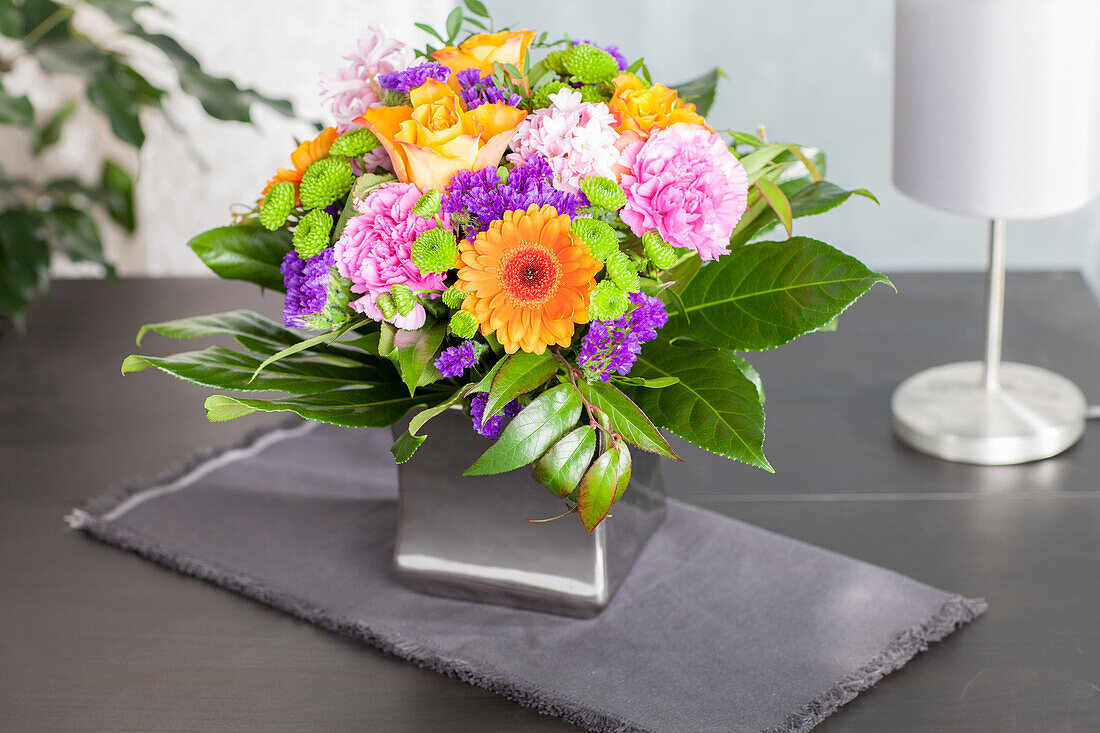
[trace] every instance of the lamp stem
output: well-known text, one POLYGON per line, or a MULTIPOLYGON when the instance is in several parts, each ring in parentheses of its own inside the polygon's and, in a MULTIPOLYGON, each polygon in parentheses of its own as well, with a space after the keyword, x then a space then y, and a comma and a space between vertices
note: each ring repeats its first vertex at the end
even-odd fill
POLYGON ((1006 257, 1006 223, 1004 219, 992 219, 990 228, 989 264, 987 273, 985 351, 982 384, 983 389, 989 392, 1000 392, 1000 373, 1003 329, 1006 257))

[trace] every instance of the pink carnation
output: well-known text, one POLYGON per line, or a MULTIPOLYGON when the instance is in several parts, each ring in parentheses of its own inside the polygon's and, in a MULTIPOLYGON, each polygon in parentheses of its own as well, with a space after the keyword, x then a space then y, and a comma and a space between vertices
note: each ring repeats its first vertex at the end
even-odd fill
POLYGON ((625 148, 620 162, 626 169, 620 180, 628 201, 620 213, 622 221, 638 236, 654 228, 672 245, 696 250, 703 260, 712 260, 727 252, 730 234, 746 209, 748 189, 747 173, 717 134, 699 124, 679 123, 653 133, 645 142, 635 142, 625 148))
POLYGON ((390 38, 378 27, 370 26, 371 35, 358 41, 358 51, 343 56, 350 64, 336 72, 332 77, 322 74, 319 81, 322 90, 321 99, 330 104, 333 117, 341 134, 360 125, 354 122, 367 108, 379 105, 380 90, 377 80, 379 75, 405 68, 412 62, 412 50, 403 42, 390 38))
MULTIPOLYGON (((406 284, 414 290, 427 289, 444 290, 443 276, 439 274, 423 274, 411 261, 411 246, 419 234, 436 226, 435 221, 414 215, 411 210, 421 196, 421 191, 411 183, 387 183, 372 191, 356 208, 362 213, 348 219, 344 230, 335 245, 335 258, 340 275, 352 281, 351 291, 365 295, 349 304, 354 309, 377 321, 385 320, 376 300, 397 284, 406 284)), ((424 325, 426 315, 422 305, 418 304, 408 316, 396 316, 391 322, 401 329, 414 330, 424 325)))
POLYGON ((510 144, 513 151, 508 157, 509 161, 519 165, 534 153, 540 153, 548 160, 554 172, 556 188, 571 193, 579 192, 581 179, 597 175, 615 178, 613 168, 620 157, 616 145, 619 135, 613 128, 616 120, 605 103, 582 103, 581 93, 568 88, 549 96, 552 105, 527 116, 518 129, 510 144))

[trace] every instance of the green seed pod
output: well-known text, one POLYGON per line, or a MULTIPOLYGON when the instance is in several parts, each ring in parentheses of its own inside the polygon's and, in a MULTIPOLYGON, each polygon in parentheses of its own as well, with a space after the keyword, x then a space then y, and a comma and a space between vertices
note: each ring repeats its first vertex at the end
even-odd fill
POLYGON ((618 252, 618 239, 613 229, 605 223, 594 219, 579 218, 573 220, 571 227, 571 233, 584 241, 593 257, 603 262, 607 262, 609 256, 618 252))
POLYGON ((649 230, 642 237, 643 246, 647 256, 656 267, 663 270, 669 269, 677 262, 678 258, 675 248, 665 241, 656 230, 649 230))
POLYGON ((398 312, 395 303, 389 293, 385 293, 377 298, 375 303, 383 315, 386 320, 391 320, 396 317, 398 312))
POLYGON ((312 163, 306 170, 299 187, 299 197, 304 209, 316 209, 326 207, 349 192, 355 180, 350 164, 346 158, 338 156, 328 156, 312 163))
POLYGON ((626 196, 621 186, 609 178, 599 176, 586 178, 581 181, 581 189, 591 204, 609 211, 616 211, 624 206, 626 202, 626 196))
POLYGON ((454 313, 450 320, 449 327, 451 332, 460 338, 467 339, 471 338, 477 333, 478 324, 476 318, 470 313, 463 310, 459 310, 454 313))
POLYGON ((307 259, 317 254, 330 245, 330 235, 333 224, 333 218, 321 209, 314 209, 306 214, 299 222, 293 234, 292 243, 294 249, 303 259, 307 259))
POLYGON ((454 267, 458 253, 458 249, 454 234, 440 227, 427 230, 418 235, 410 250, 412 262, 423 273, 442 273, 454 267))
POLYGON ((281 227, 285 224, 289 215, 295 207, 295 189, 294 184, 288 181, 280 181, 270 189, 264 199, 260 209, 259 218, 262 225, 272 231, 281 227))

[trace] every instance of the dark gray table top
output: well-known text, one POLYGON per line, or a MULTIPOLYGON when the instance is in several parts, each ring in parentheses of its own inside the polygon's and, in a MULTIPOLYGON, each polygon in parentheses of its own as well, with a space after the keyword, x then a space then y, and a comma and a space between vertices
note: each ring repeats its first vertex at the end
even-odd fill
MULTIPOLYGON (((242 307, 278 314, 279 299, 240 285, 206 280, 140 280, 116 282, 57 282, 50 297, 31 311, 27 339, 0 332, 0 729, 24 731, 568 730, 570 726, 301 622, 259 604, 182 576, 64 529, 60 518, 72 507, 136 475, 153 474, 205 445, 231 442, 271 416, 211 426, 204 418, 201 389, 152 373, 121 377, 119 367, 143 322, 242 307)), ((820 727, 821 731, 1100 731, 1100 424, 1092 423, 1079 445, 1055 459, 1018 467, 973 467, 943 463, 907 450, 890 435, 888 399, 895 384, 921 368, 980 355, 982 280, 977 274, 909 274, 896 277, 898 295, 880 287, 844 316, 837 333, 809 335, 778 351, 752 355, 768 389, 768 456, 778 472, 773 476, 684 448, 687 464, 665 466, 672 494, 710 509, 902 572, 936 586, 990 601, 987 615, 867 692, 820 727)), ((1050 367, 1075 380, 1091 400, 1100 402, 1100 313, 1079 275, 1062 273, 1022 273, 1009 275, 1005 357, 1050 367)), ((174 345, 153 335, 141 351, 166 354, 174 345)))

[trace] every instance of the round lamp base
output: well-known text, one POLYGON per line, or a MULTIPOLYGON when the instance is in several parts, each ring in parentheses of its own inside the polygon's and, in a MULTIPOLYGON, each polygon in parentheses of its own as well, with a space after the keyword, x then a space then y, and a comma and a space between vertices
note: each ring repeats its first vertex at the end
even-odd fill
POLYGON ((949 461, 989 465, 1008 465, 1037 460, 1057 455, 1075 443, 1084 432, 1086 403, 1083 393, 1071 381, 1053 372, 1034 366, 1008 362, 1000 364, 1001 391, 991 392, 982 388, 983 366, 982 362, 960 362, 928 369, 909 378, 895 390, 892 400, 893 425, 899 438, 918 450, 949 461))

